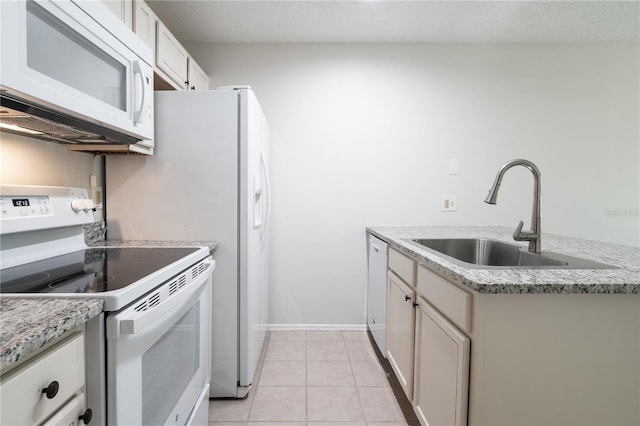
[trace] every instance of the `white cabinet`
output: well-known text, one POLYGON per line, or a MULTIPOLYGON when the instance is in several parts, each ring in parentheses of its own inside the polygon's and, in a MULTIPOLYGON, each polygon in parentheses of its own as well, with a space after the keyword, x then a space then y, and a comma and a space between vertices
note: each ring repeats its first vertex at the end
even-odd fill
POLYGON ((133 28, 136 34, 149 46, 155 51, 155 66, 156 78, 154 83, 157 90, 209 90, 209 77, 171 32, 159 19, 148 5, 142 0, 136 0, 133 9, 133 28))
POLYGON ((79 393, 67 403, 48 420, 41 426, 54 426, 58 425, 71 426, 75 426, 89 424, 92 416, 91 411, 87 411, 85 408, 86 404, 85 393, 79 393))
POLYGON ((387 350, 387 357, 394 372, 408 398, 412 399, 413 379, 413 363, 415 310, 413 306, 415 298, 415 291, 399 279, 394 273, 390 271, 388 280, 387 313, 387 332, 386 336, 387 350))
POLYGON ((407 397, 411 400, 413 391, 414 337, 415 311, 413 304, 415 300, 415 262, 391 248, 389 252, 389 268, 387 294, 386 347, 386 356, 397 378, 407 397), (401 276, 405 278, 408 282, 404 281, 401 276))
POLYGON ((422 426, 467 426, 470 353, 470 338, 466 335, 471 329, 471 295, 422 266, 418 267, 416 261, 392 248, 389 252, 389 268, 387 290, 387 314, 386 331, 387 358, 400 384, 412 404, 422 426))
MULTIPOLYGON (((84 333, 76 333, 32 359, 3 375, 0 384, 0 404, 3 408, 0 412, 0 425, 32 425, 39 424, 50 416, 62 415, 70 410, 67 402, 71 399, 76 401, 73 406, 73 414, 85 412, 85 407, 83 390, 85 386, 85 346, 84 333)), ((61 417, 67 419, 68 415, 61 417)))
POLYGON ((136 1, 134 11, 134 32, 150 47, 151 47, 155 55, 156 37, 156 24, 158 20, 155 14, 144 1, 136 1))
POLYGON ((436 426, 436 425, 463 426, 467 424, 468 387, 469 371, 470 339, 461 332, 450 322, 423 299, 419 298, 416 316, 415 365, 415 383, 413 401, 416 414, 423 425, 436 426))
POLYGON ((126 24, 128 28, 133 29, 133 0, 101 0, 101 2, 107 6, 118 18, 126 24))
POLYGON ((192 57, 189 57, 188 64, 188 90, 209 90, 209 78, 207 74, 202 69, 192 57))
POLYGON ((161 21, 157 21, 156 67, 167 78, 169 83, 177 89, 186 89, 188 82, 188 59, 189 55, 185 49, 161 21))

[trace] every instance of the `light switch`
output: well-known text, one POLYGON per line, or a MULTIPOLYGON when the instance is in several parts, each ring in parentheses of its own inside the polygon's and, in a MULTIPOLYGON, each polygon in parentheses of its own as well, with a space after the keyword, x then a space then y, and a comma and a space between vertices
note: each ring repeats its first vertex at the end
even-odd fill
POLYGON ((459 159, 455 158, 451 159, 449 159, 448 166, 448 174, 451 175, 458 175, 459 173, 459 159))

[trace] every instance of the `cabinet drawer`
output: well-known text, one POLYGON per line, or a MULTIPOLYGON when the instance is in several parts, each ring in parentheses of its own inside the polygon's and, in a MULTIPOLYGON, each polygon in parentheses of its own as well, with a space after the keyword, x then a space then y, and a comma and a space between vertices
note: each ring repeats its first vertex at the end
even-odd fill
POLYGON ((399 277, 412 286, 415 286, 416 268, 416 262, 413 260, 394 249, 389 249, 389 269, 393 270, 399 277))
POLYGON ((418 276, 417 285, 418 293, 455 324, 463 330, 469 333, 471 329, 471 312, 472 298, 470 294, 458 288, 421 265, 418 269, 418 276))
POLYGON ((55 426, 59 425, 70 426, 75 426, 82 425, 85 423, 79 418, 84 415, 85 415, 86 409, 85 410, 86 402, 84 393, 79 393, 41 426, 55 426))
POLYGON ((56 411, 85 384, 84 335, 80 334, 54 347, 20 367, 14 372, 9 373, 0 386, 0 403, 2 407, 0 418, 0 423, 4 425, 28 425, 37 424, 56 411), (52 398, 48 398, 42 391, 55 381, 59 384, 57 393, 52 398))

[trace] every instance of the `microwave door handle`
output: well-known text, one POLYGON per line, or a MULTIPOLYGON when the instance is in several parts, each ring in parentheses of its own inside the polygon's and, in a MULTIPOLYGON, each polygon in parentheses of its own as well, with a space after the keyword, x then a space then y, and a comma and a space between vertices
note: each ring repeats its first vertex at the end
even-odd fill
POLYGON ((200 297, 200 289, 211 276, 211 272, 215 266, 215 260, 205 261, 206 269, 198 278, 184 289, 167 299, 158 306, 146 311, 136 312, 134 308, 130 308, 126 311, 111 318, 107 322, 107 338, 116 340, 122 335, 132 335, 140 333, 149 325, 156 323, 164 315, 168 312, 183 304, 190 306, 200 297))
MULTIPOLYGON (((141 123, 142 121, 143 113, 145 109, 146 101, 146 95, 147 89, 145 83, 145 79, 143 71, 139 61, 133 61, 133 66, 134 80, 137 75, 139 77, 140 85, 141 96, 140 107, 134 111, 134 123, 141 123)), ((135 95, 135 100, 137 100, 137 83, 135 86, 136 97, 135 95)))

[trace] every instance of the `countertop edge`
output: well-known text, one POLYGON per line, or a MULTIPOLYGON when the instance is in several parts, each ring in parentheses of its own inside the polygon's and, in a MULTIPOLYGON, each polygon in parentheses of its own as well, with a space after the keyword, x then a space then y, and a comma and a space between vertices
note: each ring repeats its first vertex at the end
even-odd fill
MULTIPOLYGON (((405 241, 412 238, 424 237, 425 233, 436 230, 444 233, 449 232, 453 234, 478 232, 482 230, 488 233, 500 232, 495 238, 508 241, 503 235, 509 235, 512 231, 506 228, 498 227, 366 227, 365 231, 385 241, 393 248, 415 260, 421 265, 443 277, 462 285, 478 293, 485 294, 597 294, 640 295, 640 266, 634 265, 636 269, 630 270, 623 267, 615 270, 560 270, 554 269, 524 270, 506 269, 496 270, 464 268, 426 250, 422 250, 405 241), (414 236, 399 237, 390 235, 394 230, 407 234, 415 232, 414 236), (553 274, 559 277, 554 280, 553 274)), ((578 241, 583 243, 588 241, 569 237, 553 236, 553 238, 563 241, 578 241)), ((620 250, 621 246, 593 242, 602 247, 610 246, 620 250)), ((632 256, 640 250, 630 247, 628 249, 632 256)))
POLYGON ((0 374, 19 363, 50 343, 62 337, 69 331, 74 329, 100 314, 103 308, 103 301, 94 299, 35 298, 24 299, 20 298, 0 298, 0 328, 2 336, 0 350, 0 374))

